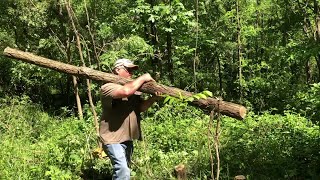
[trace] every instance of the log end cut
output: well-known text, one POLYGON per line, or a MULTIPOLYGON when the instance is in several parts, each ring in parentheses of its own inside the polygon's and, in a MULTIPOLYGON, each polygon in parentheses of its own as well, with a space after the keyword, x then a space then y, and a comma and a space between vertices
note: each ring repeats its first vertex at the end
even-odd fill
POLYGON ((239 109, 239 117, 240 115, 241 119, 244 119, 246 117, 247 113, 247 111, 245 107, 243 106, 242 105, 239 109))
POLYGON ((213 108, 221 113, 221 114, 238 119, 238 120, 242 120, 246 117, 247 111, 245 107, 237 104, 226 102, 226 103, 224 102, 223 106, 221 103, 218 109, 216 105, 215 107, 213 108))

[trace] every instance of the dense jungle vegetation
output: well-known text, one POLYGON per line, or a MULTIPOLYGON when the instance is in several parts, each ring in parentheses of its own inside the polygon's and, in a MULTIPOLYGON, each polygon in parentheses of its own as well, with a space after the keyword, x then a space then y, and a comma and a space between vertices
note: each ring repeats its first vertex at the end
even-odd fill
MULTIPOLYGON (((136 142, 131 175, 136 179, 175 179, 174 166, 185 164, 188 179, 232 179, 238 175, 244 175, 248 179, 320 179, 320 0, 294 0, 193 0, 61 0, 0 0, 0 47, 1 53, 7 46, 73 65, 84 66, 108 72, 117 58, 130 58, 141 67, 138 74, 150 73, 159 83, 198 93, 211 90, 213 97, 219 97, 226 101, 244 105, 248 110, 248 116, 242 121, 217 114, 213 116, 178 99, 173 99, 168 102, 158 102, 143 115, 142 127, 145 140, 136 142)), ((112 170, 109 159, 99 157, 96 127, 101 111, 99 92, 100 82, 90 81, 0 56, 0 179, 109 179, 112 170)))

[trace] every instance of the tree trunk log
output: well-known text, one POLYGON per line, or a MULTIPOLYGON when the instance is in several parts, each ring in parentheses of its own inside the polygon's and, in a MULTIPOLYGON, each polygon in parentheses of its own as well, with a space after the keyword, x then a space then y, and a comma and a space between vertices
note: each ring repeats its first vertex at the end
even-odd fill
MULTIPOLYGON (((98 81, 115 83, 123 85, 133 80, 125 78, 112 74, 103 72, 86 67, 79 67, 72 65, 53 60, 35 55, 31 53, 25 52, 7 47, 4 51, 4 55, 8 57, 13 58, 29 63, 37 65, 43 67, 55 70, 60 72, 83 77, 98 81)), ((246 108, 243 106, 237 104, 216 99, 212 98, 207 98, 205 99, 201 99, 195 100, 190 104, 198 106, 203 109, 208 110, 216 109, 222 114, 238 119, 243 119, 246 115, 246 108)), ((180 95, 184 97, 189 97, 194 94, 180 89, 159 84, 155 82, 148 82, 143 84, 139 90, 143 92, 151 94, 155 94, 155 92, 161 92, 161 93, 175 97, 180 97, 180 95)))

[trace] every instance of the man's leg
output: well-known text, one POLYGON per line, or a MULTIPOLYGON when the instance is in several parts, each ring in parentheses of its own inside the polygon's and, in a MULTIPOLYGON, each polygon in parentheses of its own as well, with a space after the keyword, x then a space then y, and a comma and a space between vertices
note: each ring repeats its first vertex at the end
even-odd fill
POLYGON ((114 172, 113 173, 113 179, 116 180, 129 180, 130 178, 130 171, 129 167, 132 151, 133 150, 132 141, 128 141, 120 144, 108 144, 103 147, 105 151, 111 160, 113 167, 114 172))
POLYGON ((125 149, 127 162, 129 168, 131 164, 131 159, 133 152, 133 141, 126 141, 122 143, 121 144, 124 149, 125 149))

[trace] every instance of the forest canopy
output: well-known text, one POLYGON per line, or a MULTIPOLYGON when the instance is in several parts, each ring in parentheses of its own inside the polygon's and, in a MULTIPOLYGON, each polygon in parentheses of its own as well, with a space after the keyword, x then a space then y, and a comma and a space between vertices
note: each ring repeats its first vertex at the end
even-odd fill
MULTIPOLYGON (((320 1, 294 0, 234 0, 222 1, 200 0, 193 1, 179 0, 43 0, 1 0, 0 5, 0 45, 1 53, 7 46, 77 66, 86 66, 100 71, 111 72, 112 64, 119 58, 129 58, 141 67, 136 76, 149 72, 158 83, 196 93, 212 92, 212 96, 245 106, 249 111, 248 118, 241 121, 218 115, 213 118, 196 108, 187 106, 185 102, 178 99, 159 103, 142 116, 146 119, 143 123, 147 140, 136 147, 141 150, 134 161, 133 176, 142 179, 168 179, 173 178, 172 168, 182 162, 188 166, 187 176, 191 179, 204 179, 212 177, 212 171, 217 177, 217 170, 212 170, 210 163, 216 162, 216 158, 210 159, 210 152, 214 154, 214 133, 211 137, 202 133, 208 131, 212 133, 219 127, 214 123, 220 119, 221 126, 220 147, 221 163, 220 171, 222 179, 229 178, 242 174, 249 179, 316 179, 320 177, 320 156, 319 152, 320 136, 319 124, 320 118, 320 1)), ((99 89, 101 83, 65 74, 0 56, 0 135, 1 139, 0 164, 0 175, 10 179, 17 173, 25 180, 31 177, 64 179, 102 177, 111 172, 108 162, 90 156, 97 143, 96 131, 101 109, 99 98, 99 89), (19 143, 24 143, 29 152, 22 152, 19 143), (15 167, 11 171, 8 167, 15 167)))

